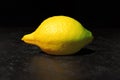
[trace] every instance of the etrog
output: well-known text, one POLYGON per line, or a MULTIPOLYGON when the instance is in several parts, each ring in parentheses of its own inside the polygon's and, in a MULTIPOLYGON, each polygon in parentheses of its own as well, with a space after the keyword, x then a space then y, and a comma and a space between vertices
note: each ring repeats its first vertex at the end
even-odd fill
POLYGON ((67 16, 63 16, 62 15, 58 16, 53 16, 46 19, 41 23, 35 31, 29 34, 23 36, 22 40, 26 43, 35 45, 39 47, 40 47, 40 49, 44 52, 48 54, 57 55, 68 55, 73 54, 77 52, 85 46, 89 44, 93 39, 93 36, 91 32, 84 27, 83 26, 81 23, 73 18, 67 16))

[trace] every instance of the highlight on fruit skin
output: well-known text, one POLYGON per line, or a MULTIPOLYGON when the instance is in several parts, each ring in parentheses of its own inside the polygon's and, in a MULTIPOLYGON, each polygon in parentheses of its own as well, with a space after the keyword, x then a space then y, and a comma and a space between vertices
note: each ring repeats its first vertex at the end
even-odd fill
POLYGON ((74 54, 79 51, 84 47, 90 43, 91 43, 93 39, 93 35, 92 35, 91 31, 90 31, 83 27, 83 25, 79 22, 73 18, 66 16, 60 15, 58 16, 53 16, 46 19, 41 23, 35 31, 29 34, 24 35, 22 38, 22 40, 26 43, 35 45, 39 47, 40 47, 40 49, 44 52, 48 54, 55 55, 67 55, 74 54))

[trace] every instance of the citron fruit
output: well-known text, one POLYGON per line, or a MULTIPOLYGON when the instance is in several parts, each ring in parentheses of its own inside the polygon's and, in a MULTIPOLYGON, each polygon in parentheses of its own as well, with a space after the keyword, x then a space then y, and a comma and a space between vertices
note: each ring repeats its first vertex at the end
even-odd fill
POLYGON ((73 18, 72 18, 68 16, 58 15, 60 16, 53 16, 46 19, 41 23, 35 31, 29 34, 23 36, 22 40, 26 43, 35 45, 41 48, 42 51, 48 54, 57 55, 68 55, 73 54, 77 52, 82 48, 88 44, 93 40, 93 36, 91 32, 82 26, 82 24, 73 18))

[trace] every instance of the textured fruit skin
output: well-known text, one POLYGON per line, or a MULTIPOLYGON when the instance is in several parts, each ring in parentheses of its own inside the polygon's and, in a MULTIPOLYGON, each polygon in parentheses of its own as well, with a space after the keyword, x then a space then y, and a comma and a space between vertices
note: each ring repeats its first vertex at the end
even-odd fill
POLYGON ((77 52, 82 48, 91 42, 93 39, 92 33, 88 30, 83 27, 78 21, 70 17, 66 16, 52 16, 54 17, 50 17, 44 20, 33 33, 25 35, 22 39, 24 42, 31 44, 36 45, 41 48, 41 50, 47 53, 47 54, 58 55, 68 55, 73 54, 77 52))

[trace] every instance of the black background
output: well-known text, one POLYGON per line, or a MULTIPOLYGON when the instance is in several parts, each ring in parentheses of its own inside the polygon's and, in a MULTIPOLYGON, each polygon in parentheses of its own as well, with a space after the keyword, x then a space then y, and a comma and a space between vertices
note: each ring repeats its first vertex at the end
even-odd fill
POLYGON ((40 1, 34 1, 30 0, 28 1, 18 0, 14 1, 16 0, 7 1, 5 0, 1 2, 0 9, 0 25, 3 26, 25 26, 32 26, 37 27, 42 21, 48 17, 56 15, 66 15, 74 18, 78 20, 86 27, 90 26, 91 27, 102 27, 106 28, 113 27, 118 27, 120 26, 119 21, 120 16, 119 13, 119 6, 118 2, 112 1, 86 1, 78 0, 62 1, 64 0, 56 1, 46 1, 48 0, 40 1))

